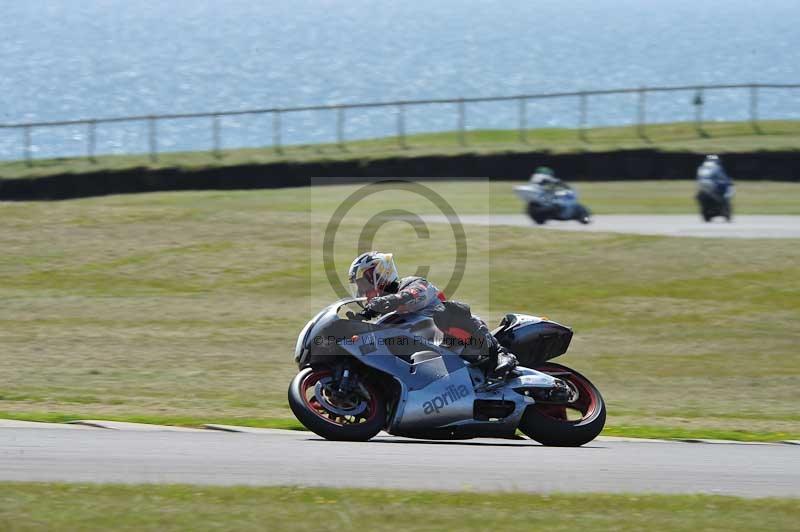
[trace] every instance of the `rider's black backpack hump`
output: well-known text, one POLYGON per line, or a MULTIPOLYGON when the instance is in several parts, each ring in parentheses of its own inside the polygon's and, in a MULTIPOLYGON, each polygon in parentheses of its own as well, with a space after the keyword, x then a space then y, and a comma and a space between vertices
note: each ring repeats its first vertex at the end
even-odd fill
POLYGON ((516 356, 520 364, 527 367, 533 367, 548 360, 564 354, 567 350, 571 341, 573 333, 570 328, 548 320, 527 319, 516 314, 509 314, 502 320, 500 328, 494 334, 501 345, 516 356))

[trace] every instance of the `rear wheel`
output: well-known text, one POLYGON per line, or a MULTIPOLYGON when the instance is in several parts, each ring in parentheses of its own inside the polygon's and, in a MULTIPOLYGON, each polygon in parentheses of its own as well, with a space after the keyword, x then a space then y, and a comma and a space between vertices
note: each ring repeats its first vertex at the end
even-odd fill
POLYGON ((580 206, 577 218, 576 218, 580 223, 585 225, 590 223, 591 220, 590 216, 590 212, 586 207, 580 206))
POLYGON ((354 375, 351 389, 345 393, 339 392, 339 383, 335 379, 335 372, 328 368, 305 368, 295 376, 289 386, 288 397, 290 407, 296 417, 304 426, 318 435, 329 440, 364 441, 371 439, 384 427, 386 418, 386 406, 384 398, 375 385, 354 375))
POLYGON ((580 446, 593 440, 603 429, 606 417, 606 407, 598 389, 586 378, 576 371, 556 363, 547 363, 534 369, 562 379, 570 390, 570 398, 566 404, 548 404, 538 403, 528 406, 518 428, 530 438, 548 446, 580 446))

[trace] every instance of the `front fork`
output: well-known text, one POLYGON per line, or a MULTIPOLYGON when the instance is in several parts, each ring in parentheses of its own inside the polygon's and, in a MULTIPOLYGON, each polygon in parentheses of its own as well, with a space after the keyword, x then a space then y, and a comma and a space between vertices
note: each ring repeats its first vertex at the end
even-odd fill
POLYGON ((362 383, 357 371, 353 370, 348 362, 343 362, 335 368, 334 376, 336 388, 331 389, 331 393, 335 396, 342 399, 350 397, 354 394, 359 395, 368 399, 369 393, 362 383))
POLYGON ((350 390, 350 384, 351 376, 350 369, 345 366, 342 371, 338 389, 339 393, 344 394, 348 393, 350 390))

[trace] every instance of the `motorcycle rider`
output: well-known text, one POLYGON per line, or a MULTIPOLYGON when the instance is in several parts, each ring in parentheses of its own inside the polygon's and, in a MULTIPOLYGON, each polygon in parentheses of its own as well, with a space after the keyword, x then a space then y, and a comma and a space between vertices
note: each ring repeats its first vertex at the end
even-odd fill
POLYGON ((720 198, 724 197, 725 193, 732 184, 732 181, 723 168, 719 155, 711 154, 706 156, 702 164, 698 167, 696 175, 700 189, 713 189, 714 193, 720 198))
POLYGON ((445 326, 444 334, 465 342, 465 348, 459 355, 472 362, 487 359, 491 361, 493 369, 490 376, 500 378, 505 377, 517 364, 516 357, 505 350, 491 333, 483 320, 471 314, 468 306, 460 303, 447 301, 445 295, 434 285, 424 278, 413 276, 400 278, 391 253, 371 251, 357 256, 349 268, 348 279, 353 289, 354 297, 367 297, 366 310, 362 315, 367 319, 392 312, 400 314, 419 314, 431 317, 440 329, 445 326))
POLYGON ((555 176, 555 172, 550 168, 545 166, 541 166, 536 168, 530 178, 529 183, 543 198, 550 200, 557 190, 565 186, 563 182, 555 176))

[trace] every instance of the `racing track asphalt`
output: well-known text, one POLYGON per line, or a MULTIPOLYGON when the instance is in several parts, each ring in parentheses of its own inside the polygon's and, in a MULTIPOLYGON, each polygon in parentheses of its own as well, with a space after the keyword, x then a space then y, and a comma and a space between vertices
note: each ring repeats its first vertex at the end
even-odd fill
MULTIPOLYGON (((698 215, 594 215, 590 224, 583 225, 575 221, 550 221, 538 227, 527 215, 517 214, 495 214, 493 215, 460 215, 460 221, 465 224, 533 227, 544 230, 563 230, 583 232, 605 232, 668 236, 726 238, 800 238, 800 216, 792 215, 735 215, 732 222, 728 223, 719 218, 709 223, 703 222, 698 215)), ((447 223, 448 219, 442 215, 424 215, 421 219, 433 223, 447 223)))
POLYGON ((708 493, 753 497, 775 496, 800 497, 800 445, 778 444, 714 444, 655 441, 634 442, 603 438, 580 448, 547 448, 526 440, 474 440, 455 442, 430 442, 383 436, 366 443, 330 442, 305 432, 265 431, 255 434, 212 431, 139 431, 84 428, 72 430, 53 428, 0 428, 0 480, 138 483, 181 483, 227 485, 288 485, 442 490, 497 490, 539 492, 611 492, 708 493))

